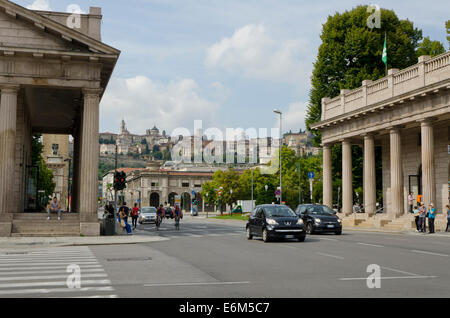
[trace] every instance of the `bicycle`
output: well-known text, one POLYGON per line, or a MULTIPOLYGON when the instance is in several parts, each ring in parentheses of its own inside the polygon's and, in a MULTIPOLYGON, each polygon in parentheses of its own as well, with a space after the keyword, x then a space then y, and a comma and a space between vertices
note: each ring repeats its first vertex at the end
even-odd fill
POLYGON ((180 229, 180 218, 182 217, 178 216, 175 216, 175 229, 178 230, 180 229))
POLYGON ((159 228, 162 222, 162 215, 157 215, 157 217, 155 221, 156 229, 158 232, 159 230, 159 228))

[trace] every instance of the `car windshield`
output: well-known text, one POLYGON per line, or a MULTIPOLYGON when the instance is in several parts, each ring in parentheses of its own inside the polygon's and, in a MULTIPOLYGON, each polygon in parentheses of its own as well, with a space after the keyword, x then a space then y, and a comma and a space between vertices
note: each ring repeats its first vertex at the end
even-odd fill
POLYGON ((142 211, 141 213, 143 214, 147 214, 156 213, 156 209, 153 207, 144 207, 143 206, 142 211))
POLYGON ((297 215, 288 207, 286 206, 279 206, 275 205, 273 206, 268 206, 264 207, 264 212, 265 210, 266 217, 292 217, 297 215))
POLYGON ((308 207, 308 211, 310 214, 317 215, 334 215, 334 212, 329 207, 325 206, 321 206, 317 205, 318 206, 312 206, 308 207))

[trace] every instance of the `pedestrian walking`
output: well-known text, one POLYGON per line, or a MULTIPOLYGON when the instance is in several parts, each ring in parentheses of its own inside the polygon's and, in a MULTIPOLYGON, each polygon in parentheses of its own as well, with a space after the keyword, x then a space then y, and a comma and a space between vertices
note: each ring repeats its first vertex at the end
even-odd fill
POLYGON ((421 227, 420 224, 420 220, 419 216, 420 214, 419 210, 417 206, 415 206, 413 211, 414 215, 415 222, 416 226, 416 232, 420 232, 421 227))
POLYGON ((409 196, 408 194, 409 211, 411 213, 413 213, 414 198, 413 193, 414 192, 410 192, 409 196))
POLYGON ((426 231, 426 209, 423 203, 422 202, 419 208, 419 218, 420 228, 420 232, 425 233, 426 231))
POLYGON ((130 214, 130 209, 128 207, 126 202, 124 202, 122 207, 120 208, 123 208, 125 214, 124 217, 125 222, 128 222, 128 218, 130 214))
POLYGON ((434 220, 435 222, 436 211, 433 205, 433 203, 432 202, 429 206, 428 214, 428 218, 429 232, 431 234, 435 233, 434 220))
POLYGON ((176 204, 174 215, 175 213, 174 219, 175 217, 175 226, 176 230, 179 230, 180 219, 183 217, 182 212, 179 206, 177 205, 176 204))
POLYGON ((58 220, 61 220, 61 214, 62 210, 59 202, 56 196, 55 196, 49 205, 47 209, 48 215, 47 220, 50 220, 51 218, 51 213, 58 213, 58 220))
POLYGON ((124 207, 121 207, 119 210, 119 223, 120 223, 122 228, 126 230, 128 235, 132 235, 132 231, 131 227, 125 219, 126 219, 126 215, 124 207))
POLYGON ((137 225, 138 218, 139 212, 138 204, 136 203, 135 203, 133 208, 132 211, 132 221, 133 229, 136 229, 137 225))
POLYGON ((450 226, 450 206, 448 205, 446 205, 447 213, 447 226, 445 232, 447 232, 450 226))

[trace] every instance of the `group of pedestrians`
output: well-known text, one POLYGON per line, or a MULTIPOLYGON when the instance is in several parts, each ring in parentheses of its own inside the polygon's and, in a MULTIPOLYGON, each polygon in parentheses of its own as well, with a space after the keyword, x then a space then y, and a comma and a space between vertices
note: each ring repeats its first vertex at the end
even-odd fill
POLYGON ((427 233, 426 232, 427 228, 427 224, 426 220, 428 219, 429 234, 430 233, 431 234, 435 233, 435 228, 434 224, 436 216, 436 210, 433 205, 432 202, 429 206, 428 211, 423 202, 421 202, 419 206, 415 206, 413 210, 414 216, 415 216, 415 220, 417 232, 427 233))

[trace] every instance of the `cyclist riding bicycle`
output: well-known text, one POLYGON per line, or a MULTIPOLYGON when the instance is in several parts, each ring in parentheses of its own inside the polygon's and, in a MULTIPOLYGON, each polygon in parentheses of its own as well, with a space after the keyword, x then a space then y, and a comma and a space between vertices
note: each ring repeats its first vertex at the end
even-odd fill
POLYGON ((179 230, 179 227, 180 219, 183 217, 182 212, 179 206, 177 205, 176 205, 174 213, 175 222, 175 226, 176 230, 179 230))
POLYGON ((159 230, 160 225, 164 217, 165 213, 165 211, 162 204, 161 204, 157 210, 156 222, 155 222, 157 230, 159 230))

